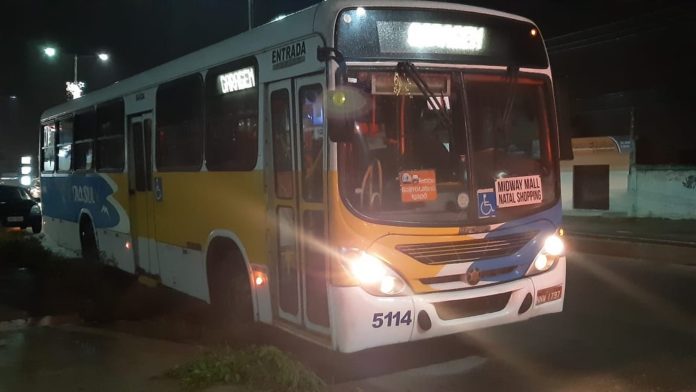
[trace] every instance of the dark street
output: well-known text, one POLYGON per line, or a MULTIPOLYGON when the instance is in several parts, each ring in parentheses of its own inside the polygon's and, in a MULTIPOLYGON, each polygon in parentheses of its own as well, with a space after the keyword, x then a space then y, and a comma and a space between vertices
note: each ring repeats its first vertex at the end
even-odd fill
MULTIPOLYGON (((686 259, 683 265, 658 259, 640 260, 573 252, 568 257, 568 290, 563 313, 526 322, 433 340, 368 350, 350 355, 332 353, 281 333, 268 333, 262 340, 288 350, 321 375, 337 391, 367 390, 396 391, 460 390, 466 384, 467 390, 580 391, 696 391, 696 308, 692 305, 696 292, 696 270, 686 259)), ((212 343, 200 326, 182 321, 178 315, 170 315, 169 321, 148 319, 107 323, 96 331, 60 325, 44 327, 4 323, 4 331, 0 333, 0 390, 42 390, 51 386, 53 390, 74 390, 75 379, 62 377, 70 382, 56 383, 59 374, 72 374, 83 368, 111 378, 112 362, 119 363, 133 352, 140 356, 139 347, 127 349, 133 340, 162 348, 151 359, 170 364, 200 350, 196 344, 212 343), (62 355, 75 347, 89 351, 89 355, 62 355), (122 349, 116 350, 104 341, 119 341, 122 349), (129 334, 117 333, 118 339, 98 337, 126 330, 129 334), (168 343, 157 338, 182 341, 187 344, 168 343), (94 367, 95 357, 103 366, 94 367), (145 335, 156 340, 133 336, 145 335)), ((166 367, 159 365, 131 374, 133 385, 170 385, 157 380, 148 380, 166 367)), ((97 386, 98 378, 81 380, 86 391, 97 386)), ((79 320, 67 317, 54 323, 80 324, 79 320)), ((27 274, 15 274, 18 279, 28 280, 27 274)), ((131 367, 136 365, 127 362, 119 366, 131 367)))

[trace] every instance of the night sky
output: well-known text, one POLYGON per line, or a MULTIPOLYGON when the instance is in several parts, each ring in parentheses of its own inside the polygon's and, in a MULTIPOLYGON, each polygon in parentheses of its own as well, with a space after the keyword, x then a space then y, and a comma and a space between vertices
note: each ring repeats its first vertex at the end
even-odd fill
MULTIPOLYGON (((72 54, 90 54, 103 50, 111 54, 113 60, 104 66, 94 58, 82 58, 79 63, 79 79, 87 82, 87 91, 97 89, 197 49, 234 35, 247 29, 246 0, 203 0, 189 1, 153 0, 4 0, 0 10, 4 21, 0 26, 0 172, 15 171, 19 155, 36 153, 38 146, 38 118, 43 110, 65 100, 65 81, 72 80, 72 54), (46 45, 57 46, 63 55, 51 61, 43 56, 41 48, 46 45)), ((480 0, 461 2, 525 15, 537 23, 546 39, 577 33, 568 39, 561 38, 559 42, 570 42, 571 51, 583 42, 601 46, 607 42, 596 44, 598 33, 592 27, 614 23, 607 28, 608 40, 631 39, 631 33, 620 21, 633 23, 641 34, 648 33, 651 25, 639 21, 684 3, 673 1, 627 0, 531 0, 525 1, 480 0), (587 41, 589 35, 595 41, 587 41)), ((278 15, 298 10, 317 2, 313 0, 255 0, 255 24, 262 24, 278 15)), ((694 34, 689 38, 681 37, 693 46, 694 34)), ((564 64, 565 68, 572 68, 572 64, 564 64)), ((566 58, 558 61, 572 62, 566 58)), ((694 57, 693 49, 688 55, 694 57)))

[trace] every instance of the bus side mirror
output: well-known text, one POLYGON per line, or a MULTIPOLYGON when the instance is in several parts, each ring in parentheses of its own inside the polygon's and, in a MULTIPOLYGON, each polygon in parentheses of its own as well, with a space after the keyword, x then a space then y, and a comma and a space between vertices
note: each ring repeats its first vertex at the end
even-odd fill
POLYGON ((353 133, 355 132, 355 120, 348 109, 346 92, 342 89, 330 91, 327 112, 329 139, 333 142, 348 142, 352 140, 353 133))

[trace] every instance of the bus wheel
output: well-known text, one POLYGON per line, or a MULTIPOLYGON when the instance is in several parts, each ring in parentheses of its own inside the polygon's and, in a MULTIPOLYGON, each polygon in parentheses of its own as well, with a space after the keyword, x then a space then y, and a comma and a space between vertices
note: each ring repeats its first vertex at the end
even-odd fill
POLYGON ((99 253, 97 245, 96 238, 91 220, 85 217, 81 219, 79 227, 81 248, 82 258, 87 261, 98 261, 99 253))
POLYGON ((253 305, 248 273, 241 254, 238 250, 225 247, 214 251, 208 267, 208 277, 212 317, 217 322, 221 321, 224 328, 233 327, 237 329, 244 329, 253 322, 253 305))

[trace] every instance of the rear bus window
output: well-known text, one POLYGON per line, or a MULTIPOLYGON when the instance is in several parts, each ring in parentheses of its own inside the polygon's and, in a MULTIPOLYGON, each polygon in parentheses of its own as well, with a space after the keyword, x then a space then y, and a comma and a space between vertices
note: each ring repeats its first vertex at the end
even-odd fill
POLYGON ((54 123, 43 125, 42 134, 42 145, 41 152, 42 172, 53 172, 55 169, 56 127, 54 123))

